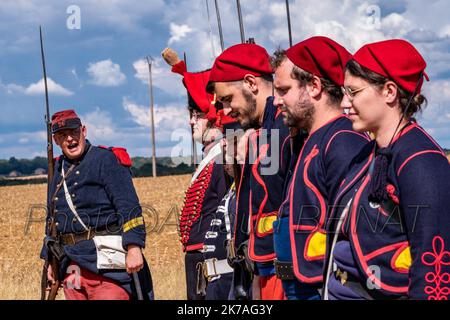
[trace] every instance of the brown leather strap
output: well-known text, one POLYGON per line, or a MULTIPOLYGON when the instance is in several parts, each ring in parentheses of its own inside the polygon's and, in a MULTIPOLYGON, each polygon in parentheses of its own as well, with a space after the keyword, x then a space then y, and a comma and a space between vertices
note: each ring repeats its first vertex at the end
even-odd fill
POLYGON ((274 265, 277 278, 281 279, 282 280, 294 280, 295 278, 294 272, 293 269, 293 263, 291 262, 283 262, 276 259, 274 261, 274 265))
POLYGON ((75 164, 72 164, 69 168, 65 176, 66 177, 63 177, 57 185, 54 193, 51 198, 52 208, 54 205, 54 199, 59 191, 63 185, 63 182, 65 178, 67 178, 74 169, 75 168, 75 164))
POLYGON ((73 245, 79 242, 93 239, 94 236, 107 235, 115 235, 120 234, 120 230, 117 230, 116 232, 109 230, 111 227, 105 230, 97 231, 90 229, 91 230, 80 233, 75 233, 61 234, 60 237, 61 244, 66 245, 73 245))

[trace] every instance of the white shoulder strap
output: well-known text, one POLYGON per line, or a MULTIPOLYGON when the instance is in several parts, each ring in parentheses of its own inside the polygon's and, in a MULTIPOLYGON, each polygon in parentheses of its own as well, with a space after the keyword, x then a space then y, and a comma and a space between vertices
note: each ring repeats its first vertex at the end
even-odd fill
POLYGON ((64 160, 62 163, 62 169, 63 185, 65 194, 65 198, 67 202, 70 209, 77 219, 82 226, 86 231, 89 231, 89 229, 83 222, 76 211, 75 207, 74 206, 69 192, 67 186, 65 179, 64 160))
POLYGON ((220 142, 213 147, 211 149, 208 153, 206 157, 202 160, 199 166, 192 177, 191 180, 190 184, 192 184, 203 170, 214 158, 222 153, 222 147, 220 142))

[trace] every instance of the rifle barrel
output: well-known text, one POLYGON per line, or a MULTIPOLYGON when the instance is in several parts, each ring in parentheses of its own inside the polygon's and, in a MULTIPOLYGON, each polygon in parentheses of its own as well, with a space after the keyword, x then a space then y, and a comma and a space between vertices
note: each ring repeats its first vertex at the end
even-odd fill
POLYGON ((245 43, 245 37, 243 21, 241 9, 240 0, 236 0, 238 15, 239 21, 240 33, 241 39, 241 43, 245 43))
POLYGON ((292 37, 291 24, 290 13, 289 4, 289 0, 286 0, 286 4, 287 22, 288 26, 289 44, 291 48, 292 46, 292 37))
POLYGON ((222 52, 224 51, 224 41, 222 27, 221 21, 220 12, 217 0, 215 0, 215 6, 217 21, 218 25, 218 29, 220 38, 220 41, 222 52))
MULTIPOLYGON (((197 162, 197 149, 196 142, 195 142, 193 134, 194 134, 192 125, 190 125, 191 131, 191 153, 192 151, 191 160, 192 165, 195 169, 197 162)), ((183 58, 185 63, 186 69, 187 71, 187 63, 186 52, 183 53, 183 58)), ((189 110, 189 121, 192 117, 192 113, 190 109, 189 110)), ((187 103, 189 106, 189 97, 187 97, 187 103)), ((189 95, 188 91, 187 94, 188 95, 189 95)))
POLYGON ((39 29, 40 37, 41 60, 42 60, 43 73, 45 93, 46 114, 45 118, 47 131, 47 147, 48 167, 47 171, 48 185, 47 191, 49 192, 50 183, 53 177, 54 166, 53 165, 53 148, 51 130, 50 112, 49 107, 49 99, 48 90, 47 77, 45 59, 43 43, 42 29, 40 25, 39 29))

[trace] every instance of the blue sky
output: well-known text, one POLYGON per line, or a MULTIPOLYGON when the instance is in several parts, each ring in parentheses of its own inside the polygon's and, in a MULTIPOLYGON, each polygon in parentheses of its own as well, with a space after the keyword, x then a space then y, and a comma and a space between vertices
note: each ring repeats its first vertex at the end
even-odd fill
MULTIPOLYGON (((160 52, 169 45, 181 53, 186 51, 189 70, 196 71, 210 67, 220 48, 213 0, 208 0, 211 20, 209 25, 205 0, 154 0, 150 1, 86 0, 45 0, 35 1, 1 0, 0 8, 0 158, 29 158, 45 154, 46 139, 44 119, 45 110, 40 57, 38 26, 43 25, 48 76, 51 80, 50 93, 51 112, 74 107, 88 126, 88 136, 93 143, 127 147, 132 156, 151 156, 149 116, 148 71, 144 58, 149 54, 154 58, 153 67, 154 94, 156 109, 157 156, 169 156, 180 143, 177 137, 188 130, 185 92, 178 75, 172 74, 160 57, 160 52), (71 14, 66 11, 71 4, 80 8, 80 29, 69 30, 66 23, 71 14)), ((423 88, 430 103, 418 120, 437 140, 443 147, 450 148, 450 22, 448 18, 450 2, 445 0, 394 0, 390 1, 330 0, 290 0, 290 5, 294 43, 313 35, 326 35, 341 43, 353 52, 366 43, 389 38, 404 38, 412 42, 423 55, 428 64, 427 71, 431 79, 423 88)), ((241 0, 246 37, 253 37, 271 53, 279 46, 288 47, 288 39, 284 0, 241 0)), ((218 0, 220 8, 226 48, 239 42, 240 38, 235 1, 218 0)), ((190 152, 189 143, 184 143, 184 152, 190 152)))

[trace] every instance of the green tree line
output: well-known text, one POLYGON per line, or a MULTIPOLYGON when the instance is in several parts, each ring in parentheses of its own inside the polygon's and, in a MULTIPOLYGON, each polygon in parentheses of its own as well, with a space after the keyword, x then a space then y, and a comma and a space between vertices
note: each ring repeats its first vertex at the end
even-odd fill
MULTIPOLYGON (((43 157, 36 157, 33 159, 19 159, 12 157, 8 160, 0 160, 0 176, 8 176, 11 172, 15 171, 22 175, 33 175, 37 169, 44 169, 47 173, 47 159, 43 157)), ((193 166, 188 165, 184 163, 174 166, 169 157, 164 157, 160 158, 157 158, 157 175, 160 176, 181 174, 192 173, 194 170, 193 166)), ((150 158, 136 157, 131 159, 133 164, 132 168, 133 176, 138 177, 152 176, 152 164, 150 158)))

